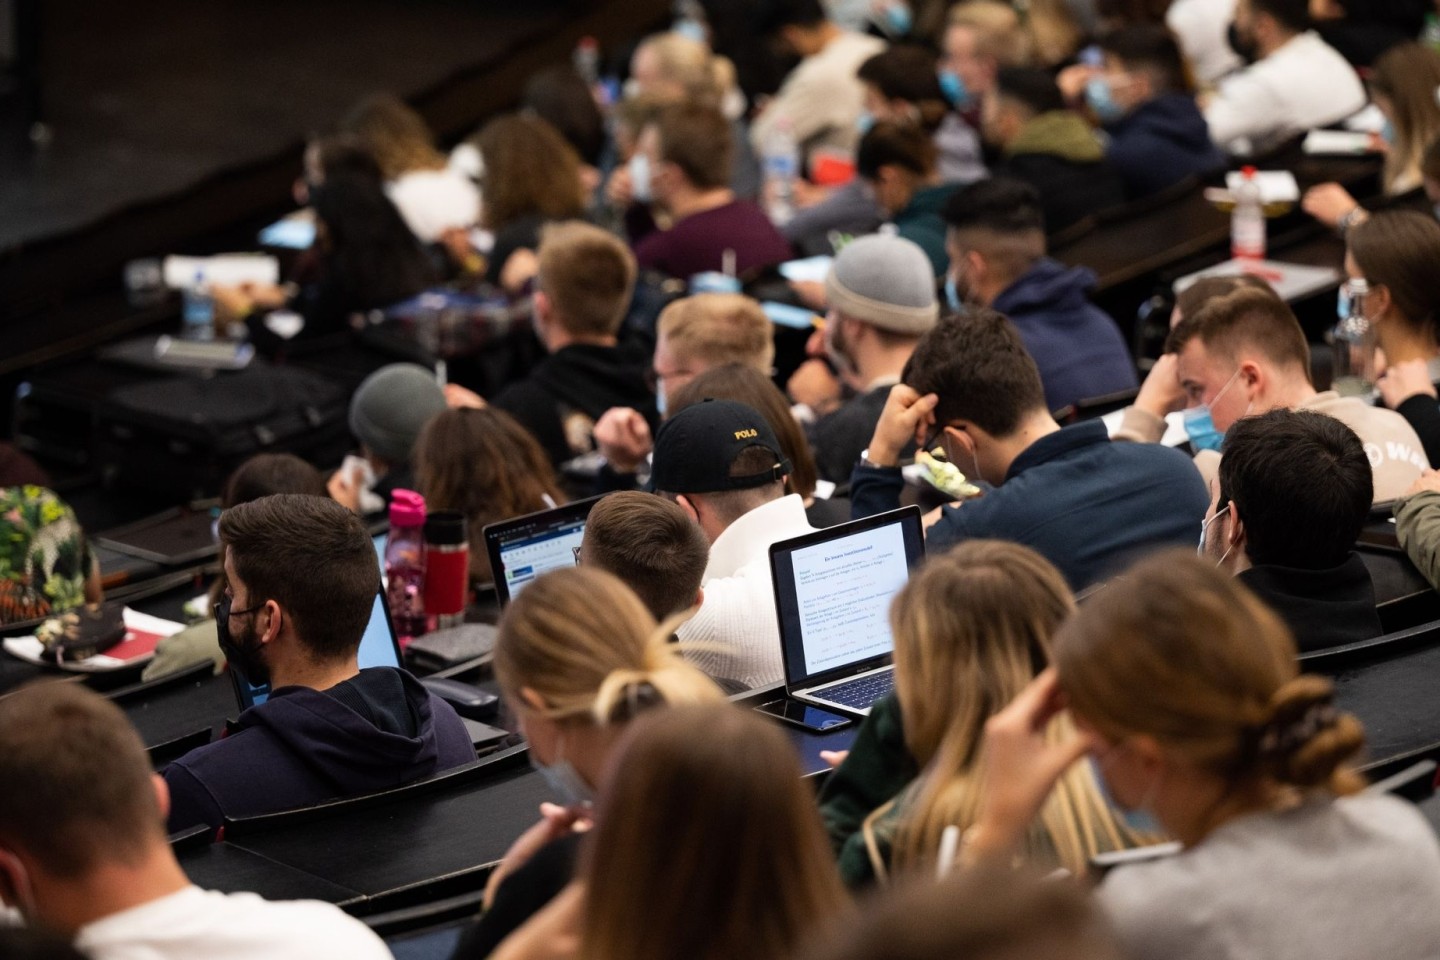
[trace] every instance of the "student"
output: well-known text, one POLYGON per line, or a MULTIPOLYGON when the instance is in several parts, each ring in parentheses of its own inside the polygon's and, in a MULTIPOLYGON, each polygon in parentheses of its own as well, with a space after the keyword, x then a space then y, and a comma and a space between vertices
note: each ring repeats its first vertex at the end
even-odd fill
POLYGON ((1372 492, 1371 464, 1366 447, 1349 427, 1337 419, 1317 412, 1278 409, 1239 420, 1229 432, 1212 503, 1205 520, 1201 554, 1236 576, 1285 621, 1302 652, 1372 639, 1384 634, 1376 609, 1375 592, 1368 569, 1353 547, 1370 513, 1372 492))
POLYGON ((171 795, 170 832, 200 825, 218 828, 224 819, 297 808, 338 797, 360 795, 430 776, 475 759, 471 740, 455 711, 402 669, 357 667, 357 651, 380 587, 380 573, 371 539, 356 515, 321 497, 281 494, 234 506, 222 514, 219 526, 228 592, 216 609, 221 647, 233 668, 252 684, 270 684, 270 699, 243 712, 222 739, 193 750, 165 768, 165 781, 171 795))
POLYGON ((826 278, 827 315, 820 346, 838 371, 857 385, 859 393, 816 422, 808 429, 820 477, 837 484, 847 484, 852 467, 872 435, 889 393, 922 335, 933 329, 939 314, 934 278, 922 250, 904 238, 882 235, 857 238, 838 254, 826 278))
POLYGON ((203 890, 189 883, 168 842, 165 823, 169 796, 164 782, 154 774, 141 739, 120 709, 80 684, 43 682, 0 700, 0 781, 8 785, 0 794, 0 896, 31 927, 72 941, 91 960, 185 960, 199 956, 230 960, 264 956, 278 960, 381 960, 391 953, 364 924, 331 905, 315 902, 268 902, 251 893, 227 894, 203 890))
POLYGON ((1224 77, 1243 66, 1244 62, 1229 43, 1229 29, 1232 23, 1237 0, 1174 0, 1165 14, 1165 23, 1174 34, 1201 89, 1210 89, 1224 77))
POLYGON ((1307 130, 1341 121, 1365 107, 1366 95, 1359 78, 1342 56, 1311 30, 1309 0, 1237 0, 1233 25, 1233 45, 1248 65, 1220 82, 1215 92, 1200 99, 1212 140, 1230 155, 1260 154, 1307 130))
POLYGON ((436 149, 433 136, 422 117, 396 96, 381 93, 358 103, 341 125, 344 131, 357 137, 373 155, 385 179, 387 194, 400 212, 412 233, 424 244, 440 241, 447 232, 470 229, 480 217, 480 198, 475 183, 436 149))
POLYGON ((998 71, 995 90, 984 101, 982 133, 987 143, 1002 154, 1000 161, 991 165, 994 175, 1021 179, 1036 188, 1043 205, 1045 229, 1054 234, 1098 212, 1125 203, 1124 181, 1106 158, 1105 151, 1094 130, 1076 113, 1068 109, 1052 75, 1039 69, 1007 68, 998 71))
POLYGON ((704 580, 705 600, 698 613, 677 631, 681 641, 697 645, 687 656, 709 675, 756 687, 781 680, 783 673, 768 554, 770 544, 812 532, 799 494, 785 495, 785 479, 792 469, 766 419, 753 408, 730 401, 708 399, 679 412, 665 422, 656 438, 651 486, 680 505, 711 541, 711 553, 704 580))
POLYGON ((1104 56, 1104 68, 1085 72, 1084 99, 1110 138, 1105 150, 1107 159, 1124 181, 1128 198, 1135 199, 1158 193, 1189 177, 1204 177, 1225 168, 1226 157, 1212 142, 1188 81, 1184 60, 1172 35, 1161 25, 1139 25, 1118 29, 1098 41, 1104 56))
POLYGON ((1389 211, 1380 213, 1352 229, 1347 237, 1346 274, 1352 280, 1366 280, 1368 292, 1358 299, 1358 308, 1374 334, 1373 345, 1383 353, 1387 367, 1376 383, 1387 406, 1401 414, 1410 423, 1423 444, 1430 464, 1440 463, 1440 408, 1436 402, 1435 380, 1440 380, 1440 337, 1436 324, 1440 317, 1440 289, 1434 281, 1435 266, 1440 262, 1440 222, 1414 211, 1389 211))
POLYGON ((103 601, 99 565, 73 509, 52 491, 37 485, 0 487, 0 624, 30 620, 65 612, 88 603, 97 604, 103 601))
POLYGON ((614 576, 588 565, 555 571, 536 579, 506 610, 495 645, 494 667, 504 700, 514 711, 529 745, 531 761, 549 784, 556 802, 541 805, 542 820, 519 838, 492 873, 485 892, 485 913, 462 938, 453 956, 457 960, 488 957, 498 944, 562 891, 575 875, 581 835, 575 827, 589 825, 592 805, 617 744, 632 719, 654 708, 720 701, 720 691, 669 644, 674 618, 658 625, 641 601, 614 576))
POLYGON ((861 64, 885 48, 882 40, 843 29, 828 19, 820 0, 778 0, 768 5, 753 28, 758 37, 773 39, 801 60, 751 123, 750 140, 757 155, 764 156, 768 142, 776 131, 785 130, 805 152, 827 147, 844 152, 853 151, 858 141, 857 122, 863 110, 863 88, 856 74, 861 64))
MULTIPOLYGON (((891 604, 890 619, 895 646, 895 697, 880 701, 865 721, 849 754, 826 782, 819 802, 845 880, 852 887, 907 874, 934 875, 943 830, 951 825, 964 829, 975 819, 981 740, 986 720, 1022 691, 1050 661, 1051 635, 1074 609, 1073 598, 1058 570, 1031 549, 996 541, 971 541, 935 556, 909 582, 891 604)), ((1078 876, 1084 874, 1091 855, 1124 847, 1129 836, 1117 823, 1087 768, 1075 768, 1029 829, 1024 858, 1039 869, 1063 867, 1078 876)))
POLYGON ((857 76, 864 86, 865 112, 859 121, 862 128, 884 121, 913 123, 931 137, 937 152, 937 175, 942 183, 969 183, 986 175, 978 133, 953 111, 941 85, 938 62, 934 52, 914 45, 893 46, 866 60, 859 68, 857 76))
POLYGON ((778 440, 780 452, 792 467, 785 479, 784 494, 799 494, 805 507, 807 520, 815 527, 825 527, 848 521, 850 512, 848 500, 817 496, 817 473, 816 462, 801 426, 792 413, 785 396, 768 376, 742 364, 731 364, 706 371, 676 394, 675 413, 709 399, 734 401, 752 408, 763 416, 778 440))
POLYGON ((942 41, 939 77, 943 94, 972 130, 980 127, 982 105, 994 89, 999 69, 1023 65, 1029 58, 1029 45, 1015 7, 999 0, 964 0, 950 8, 942 41))
MULTIPOLYGON (((671 302, 659 315, 652 367, 656 404, 662 417, 669 411, 674 395, 694 378, 713 368, 740 363, 770 377, 774 362, 774 328, 758 302, 741 294, 703 293, 671 302)), ((634 474, 653 449, 653 435, 645 418, 633 408, 615 408, 607 411, 597 423, 594 436, 611 472, 624 476, 634 474)))
POLYGON ((951 463, 970 474, 970 480, 994 486, 982 497, 942 508, 927 518, 927 541, 932 552, 965 539, 1003 539, 1030 546, 1061 570, 1072 589, 1079 590, 1112 574, 1137 555, 1168 545, 1193 544, 1208 501, 1204 485, 1183 453, 1156 445, 1112 443, 1103 424, 1093 420, 1061 429, 1047 410, 1037 370, 1013 326, 999 313, 982 310, 944 320, 921 340, 889 398, 869 447, 851 476, 852 511, 857 518, 896 508, 903 483, 898 465, 900 452, 912 439, 928 449, 942 445, 951 463))
POLYGON ((876 124, 861 140, 856 161, 858 175, 870 188, 894 229, 895 234, 920 246, 929 259, 935 278, 946 273, 945 226, 941 213, 948 198, 955 190, 954 184, 941 183, 937 168, 937 152, 931 139, 920 127, 908 122, 883 121, 876 124))
POLYGON ((1177 553, 1151 557, 1087 603, 1056 637, 1056 670, 1048 671, 987 726, 984 811, 961 856, 966 861, 1005 864, 1057 775, 1088 752, 1117 806, 1156 821, 1186 848, 1177 856, 1112 871, 1098 891, 1128 956, 1138 960, 1237 960, 1242 957, 1379 956, 1417 959, 1440 954, 1440 921, 1429 907, 1440 897, 1440 847, 1431 828, 1409 802, 1383 794, 1357 792, 1365 782, 1349 765, 1364 747, 1363 729, 1353 716, 1335 708, 1332 683, 1317 676, 1297 676, 1294 644, 1283 623, 1240 584, 1202 559, 1177 553), (1068 708, 1079 733, 1065 742, 1047 744, 1037 733, 1068 708))
POLYGON ((1415 566, 1433 587, 1440 583, 1440 474, 1430 469, 1406 493, 1405 497, 1395 505, 1394 511, 1396 535, 1401 546, 1415 566))
POLYGON ((1097 280, 1088 268, 1068 268, 1046 255, 1045 222, 1040 194, 1026 182, 998 177, 959 189, 948 202, 945 211, 950 270, 946 291, 951 311, 970 306, 988 307, 1009 316, 1040 372, 1048 408, 1053 411, 1078 402, 1136 387, 1134 365, 1117 324, 1087 299, 1097 280))
MULTIPOLYGON (((1440 87, 1440 52, 1415 42, 1395 46, 1378 61, 1367 82, 1371 100, 1386 119, 1386 126, 1380 135, 1385 147, 1384 191, 1387 196, 1399 196, 1423 186, 1422 163, 1426 149, 1440 138, 1440 104, 1435 93, 1440 87)), ((1303 200, 1304 210, 1327 225, 1348 230, 1369 215, 1342 186, 1335 183, 1316 185, 1308 190, 1303 200)))
POLYGON ((791 259, 791 247, 754 202, 737 199, 729 184, 734 149, 728 122, 716 107, 699 104, 681 104, 665 108, 654 122, 644 128, 629 166, 635 200, 654 204, 672 222, 670 227, 637 239, 633 247, 640 267, 685 280, 698 273, 725 269, 729 250, 735 272, 742 276, 791 259))
POLYGON ((369 375, 351 397, 348 418, 351 434, 360 444, 360 456, 364 463, 332 474, 327 485, 330 495, 338 502, 359 513, 369 514, 384 511, 395 489, 407 489, 413 486, 412 453, 421 430, 430 419, 446 409, 445 393, 433 372, 416 364, 389 364, 369 375))
POLYGON ((486 258, 486 280, 516 294, 535 276, 535 256, 545 224, 581 219, 588 208, 588 193, 581 177, 581 157, 546 120, 528 114, 507 114, 489 121, 473 140, 483 162, 482 181, 486 195, 481 225, 494 235, 494 243, 486 258))
POLYGON ((1312 384, 1309 349, 1302 328, 1289 307, 1270 290, 1246 287, 1211 299, 1173 329, 1167 341, 1167 352, 1151 371, 1134 405, 1127 408, 1115 438, 1159 442, 1164 433, 1166 414, 1187 407, 1187 429, 1196 452, 1194 463, 1209 487, 1222 461, 1220 444, 1241 419, 1279 409, 1309 410, 1335 418, 1359 435, 1372 470, 1375 504, 1389 504, 1401 496, 1429 465, 1419 437, 1401 415, 1333 391, 1317 392, 1312 384))
POLYGON ((803 782, 793 746, 783 732, 750 711, 723 704, 679 708, 639 719, 619 744, 596 815, 593 836, 576 883, 496 953, 497 960, 528 960, 543 957, 582 957, 588 960, 727 960, 742 956, 759 960, 788 960, 804 939, 829 924, 848 920, 849 904, 829 856, 808 787, 803 782))
POLYGON ((489 584, 494 580, 482 531, 486 525, 557 506, 567 500, 548 457, 533 436, 510 415, 494 407, 449 409, 433 417, 423 428, 414 448, 414 469, 418 491, 425 497, 427 510, 455 510, 465 515, 469 543, 469 573, 471 584, 489 584))
POLYGON ((678 505, 659 496, 639 491, 618 491, 600 498, 588 515, 577 564, 611 573, 632 589, 656 620, 662 622, 673 616, 689 612, 703 602, 702 582, 709 555, 709 541, 678 505))
POLYGON ((645 361, 632 347, 619 345, 618 334, 634 288, 636 269, 634 258, 619 239, 597 227, 575 221, 547 226, 539 248, 539 274, 535 296, 536 330, 549 355, 525 379, 511 383, 492 398, 491 404, 514 417, 536 437, 557 470, 593 449, 595 423, 610 407, 632 407, 650 424, 656 419, 654 403, 644 379, 645 361))
POLYGON ((940 883, 920 878, 870 902, 855 920, 828 931, 813 950, 801 954, 801 960, 983 960, 1124 960, 1107 919, 1087 891, 1078 884, 1058 882, 1039 871, 979 868, 967 870, 940 883))

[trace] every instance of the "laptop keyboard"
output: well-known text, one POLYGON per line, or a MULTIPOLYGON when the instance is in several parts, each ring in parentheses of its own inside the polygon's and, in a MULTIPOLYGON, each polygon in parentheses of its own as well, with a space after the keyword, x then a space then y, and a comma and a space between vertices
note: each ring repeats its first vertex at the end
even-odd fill
POLYGON ((886 670, 842 683, 812 691, 811 695, 842 705, 860 709, 868 709, 875 702, 891 693, 894 685, 894 670, 886 670))

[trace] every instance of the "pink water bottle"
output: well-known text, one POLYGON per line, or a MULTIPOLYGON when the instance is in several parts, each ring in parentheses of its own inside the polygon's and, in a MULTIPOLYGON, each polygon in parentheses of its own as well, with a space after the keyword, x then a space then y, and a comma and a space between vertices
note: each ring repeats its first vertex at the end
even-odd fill
POLYGON ((385 550, 385 568, 387 580, 387 594, 394 630, 403 650, 413 638, 426 633, 426 617, 424 604, 425 560, 423 532, 426 514, 424 497, 414 491, 400 489, 393 492, 389 514, 390 527, 385 550))

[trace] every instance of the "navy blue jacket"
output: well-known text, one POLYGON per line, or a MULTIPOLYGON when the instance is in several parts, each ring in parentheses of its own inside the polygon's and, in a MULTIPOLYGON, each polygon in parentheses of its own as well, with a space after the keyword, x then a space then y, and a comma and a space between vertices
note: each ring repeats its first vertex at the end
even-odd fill
POLYGON ((1107 158, 1123 179, 1128 198, 1137 199, 1159 192, 1190 176, 1204 176, 1224 168, 1227 162, 1224 154, 1211 140, 1207 123, 1191 96, 1177 92, 1162 95, 1142 105, 1106 129, 1111 139, 1106 152, 1107 158))
POLYGON ((1011 319, 1040 372, 1048 407, 1053 412, 1076 402, 1137 387, 1135 368, 1119 328, 1111 318, 1087 299, 1096 282, 1096 275, 1086 267, 1068 268, 1049 257, 1041 259, 997 297, 991 307, 1011 319))
MULTIPOLYGON (((927 552, 936 553, 962 540, 984 538, 1007 540, 1029 546, 1050 560, 1077 591, 1119 572, 1149 550, 1179 545, 1195 549, 1209 500, 1204 484, 1189 457, 1177 450, 1158 445, 1110 441, 1104 423, 1089 420, 1042 437, 1015 458, 1001 485, 972 500, 942 508, 942 516, 927 532, 927 552)), ((858 518, 897 508, 903 483, 899 469, 856 466, 851 478, 852 516, 858 518)))
POLYGON ((391 668, 372 668, 326 692, 298 686, 279 687, 266 701, 244 711, 222 739, 192 751, 167 767, 163 773, 171 794, 170 833, 201 824, 218 828, 226 816, 244 816, 299 808, 336 798, 362 795, 427 777, 476 759, 472 742, 458 714, 407 672, 391 668))

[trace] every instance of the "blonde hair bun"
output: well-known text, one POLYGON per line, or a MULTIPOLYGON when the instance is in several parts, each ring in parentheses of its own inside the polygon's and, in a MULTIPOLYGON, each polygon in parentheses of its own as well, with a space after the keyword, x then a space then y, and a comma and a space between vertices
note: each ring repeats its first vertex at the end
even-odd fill
POLYGON ((1272 695, 1270 718, 1259 731, 1259 751, 1262 761, 1275 779, 1283 783, 1305 788, 1326 784, 1345 763, 1353 758, 1364 746, 1363 727, 1354 715, 1335 709, 1333 684, 1327 679, 1313 675, 1301 675, 1286 682, 1272 695))

